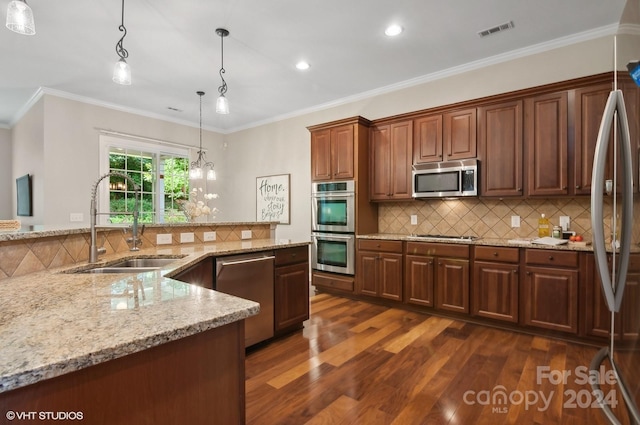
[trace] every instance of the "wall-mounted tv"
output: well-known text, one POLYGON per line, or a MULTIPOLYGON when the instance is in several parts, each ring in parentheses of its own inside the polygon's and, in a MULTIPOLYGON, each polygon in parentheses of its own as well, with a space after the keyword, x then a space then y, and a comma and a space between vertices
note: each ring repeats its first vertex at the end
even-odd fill
POLYGON ((31 176, 28 174, 23 176, 16 179, 17 197, 17 216, 32 216, 32 185, 31 176))

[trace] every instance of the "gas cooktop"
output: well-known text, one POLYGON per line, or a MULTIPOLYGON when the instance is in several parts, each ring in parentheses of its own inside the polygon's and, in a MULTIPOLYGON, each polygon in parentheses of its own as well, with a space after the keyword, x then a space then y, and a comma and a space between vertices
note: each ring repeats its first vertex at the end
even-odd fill
POLYGON ((468 241, 473 241, 479 239, 479 237, 471 235, 452 236, 450 235, 427 234, 426 234, 412 234, 411 236, 416 238, 431 239, 457 240, 468 241))

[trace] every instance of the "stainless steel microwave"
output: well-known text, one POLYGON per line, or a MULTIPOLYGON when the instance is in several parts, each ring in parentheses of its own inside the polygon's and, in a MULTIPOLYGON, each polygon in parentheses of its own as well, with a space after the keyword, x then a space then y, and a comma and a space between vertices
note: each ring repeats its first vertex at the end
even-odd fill
POLYGON ((417 164, 412 167, 412 196, 415 198, 438 198, 478 196, 478 161, 474 159, 434 163, 417 164))

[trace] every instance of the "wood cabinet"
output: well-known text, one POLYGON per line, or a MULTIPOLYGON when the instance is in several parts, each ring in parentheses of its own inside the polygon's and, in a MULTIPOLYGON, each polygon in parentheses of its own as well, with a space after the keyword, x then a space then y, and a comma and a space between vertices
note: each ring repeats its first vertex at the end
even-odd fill
POLYGON ((475 316, 515 323, 519 320, 518 310, 519 266, 519 248, 476 246, 474 250, 474 267, 472 293, 472 314, 475 316))
POLYGON ((479 153, 481 168, 481 177, 480 192, 481 196, 510 197, 523 196, 523 104, 522 100, 517 100, 478 108, 478 121, 479 153))
POLYGON ((524 325, 574 334, 578 333, 578 276, 579 257, 578 252, 570 251, 560 251, 540 249, 525 249, 525 273, 521 295, 521 303, 524 325))
POLYGON ((473 158, 477 157, 477 112, 475 107, 471 108, 449 112, 443 114, 443 140, 444 160, 455 160, 473 158))
POLYGON ((532 97, 525 99, 525 145, 527 149, 527 174, 528 196, 536 196, 565 195, 569 194, 568 171, 569 156, 568 143, 568 95, 566 91, 532 97))
POLYGON ((443 118, 442 114, 429 115, 415 119, 413 123, 414 134, 413 139, 413 164, 433 162, 438 162, 443 160, 443 118))
POLYGON ((281 249, 275 251, 274 309, 274 327, 276 332, 288 329, 301 327, 303 322, 309 318, 309 267, 308 246, 281 249))
POLYGON ((469 313, 469 246, 441 243, 417 242, 407 242, 405 260, 405 279, 404 286, 405 294, 404 299, 405 303, 434 307, 440 310, 461 313, 469 313))
POLYGON ((353 293, 355 289, 355 285, 354 284, 355 280, 353 276, 344 275, 313 270, 312 273, 312 282, 313 286, 320 290, 325 290, 329 292, 340 293, 353 293))
MULTIPOLYGON (((586 276, 582 283, 582 292, 583 328, 583 336, 600 338, 604 340, 609 338, 611 331, 611 313, 606 303, 601 286, 601 280, 597 271, 594 254, 585 254, 586 259, 584 268, 586 276)), ((614 327, 615 339, 626 344, 631 343, 635 344, 640 338, 640 316, 637 309, 640 304, 640 254, 631 254, 630 261, 626 282, 625 292, 620 310, 614 317, 615 322, 614 327)), ((611 268, 611 256, 607 259, 611 268)))
POLYGON ((356 268, 357 272, 356 279, 356 293, 359 294, 400 301, 402 300, 402 276, 403 268, 402 241, 374 240, 359 240, 356 261, 356 268))
POLYGON ((370 146, 370 168, 371 172, 370 179, 370 200, 388 200, 411 199, 411 173, 413 140, 413 121, 404 121, 382 125, 377 125, 371 129, 370 146))
MULTIPOLYGON (((369 121, 361 117, 355 117, 325 124, 309 127, 311 134, 311 174, 312 181, 342 180, 358 179, 358 173, 360 165, 367 152, 366 147, 360 146, 367 141, 369 121)), ((368 170, 365 164, 364 171, 368 170)))
POLYGON ((214 285, 214 261, 211 257, 202 260, 196 264, 180 272, 171 278, 173 279, 203 287, 209 289, 213 289, 214 285))

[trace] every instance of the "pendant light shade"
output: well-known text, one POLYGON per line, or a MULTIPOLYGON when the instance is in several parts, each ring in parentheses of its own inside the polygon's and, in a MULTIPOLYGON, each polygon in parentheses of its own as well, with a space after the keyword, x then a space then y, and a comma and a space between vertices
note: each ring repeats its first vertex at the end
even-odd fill
POLYGON ((127 34, 127 30, 124 24, 124 0, 122 0, 122 15, 121 23, 118 30, 124 33, 116 45, 116 52, 120 58, 114 68, 113 77, 113 81, 118 84, 125 85, 131 85, 131 69, 129 65, 126 61, 128 57, 128 51, 123 46, 124 39, 127 34))
POLYGON ((129 65, 124 58, 121 58, 116 64, 114 68, 113 77, 113 81, 119 84, 124 85, 131 85, 131 70, 129 65))
POLYGON ((228 101, 224 95, 225 94, 219 94, 221 95, 217 98, 216 105, 216 113, 221 114, 229 114, 229 106, 228 101))
POLYGON ((206 161, 205 153, 202 148, 202 97, 205 93, 202 91, 198 91, 197 94, 200 98, 200 124, 199 128, 200 132, 199 141, 199 149, 197 153, 197 159, 191 163, 189 171, 189 178, 192 180, 200 180, 205 177, 204 168, 207 167, 206 178, 208 180, 216 180, 216 174, 214 168, 214 163, 206 161))
POLYGON ((225 96, 227 89, 227 85, 224 79, 223 74, 225 73, 224 64, 224 38, 229 35, 229 31, 222 28, 216 29, 216 34, 220 36, 221 40, 221 68, 219 72, 222 82, 222 83, 218 88, 219 96, 216 102, 216 113, 221 114, 229 114, 229 105, 228 101, 225 96))
POLYGON ((35 26, 33 14, 31 9, 26 2, 26 0, 14 0, 9 3, 7 10, 6 27, 12 31, 20 34, 29 35, 35 34, 35 26))

